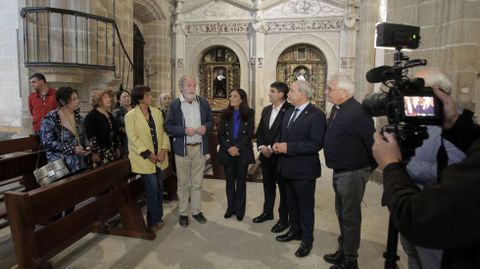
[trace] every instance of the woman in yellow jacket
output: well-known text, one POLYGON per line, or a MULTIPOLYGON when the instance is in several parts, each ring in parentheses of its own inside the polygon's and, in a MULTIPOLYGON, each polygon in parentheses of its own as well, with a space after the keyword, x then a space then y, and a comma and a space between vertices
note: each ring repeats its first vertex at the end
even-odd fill
POLYGON ((132 103, 136 106, 125 115, 125 127, 128 140, 129 158, 131 166, 132 172, 140 174, 144 183, 147 200, 147 224, 150 230, 154 232, 163 226, 162 216, 163 218, 162 175, 162 171, 168 167, 168 161, 167 152, 171 150, 168 135, 164 132, 162 112, 151 105, 152 101, 151 89, 147 86, 136 86, 132 92, 132 103))

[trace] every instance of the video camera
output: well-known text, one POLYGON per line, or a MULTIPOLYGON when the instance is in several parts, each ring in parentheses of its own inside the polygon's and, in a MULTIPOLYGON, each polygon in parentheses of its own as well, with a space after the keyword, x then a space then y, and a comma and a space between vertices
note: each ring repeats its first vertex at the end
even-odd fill
POLYGON ((424 80, 420 78, 409 79, 407 76, 409 68, 428 64, 425 59, 419 59, 409 60, 409 56, 404 56, 401 50, 405 48, 414 49, 418 48, 420 37, 420 28, 415 26, 387 23, 379 23, 376 28, 377 34, 376 43, 377 47, 394 47, 396 51, 394 55, 394 65, 376 67, 367 72, 366 78, 369 83, 382 83, 390 89, 386 92, 366 94, 361 107, 371 116, 387 116, 389 124, 382 127, 382 132, 394 133, 402 151, 402 159, 406 162, 414 155, 415 149, 421 145, 424 139, 428 138, 427 128, 419 125, 442 125, 442 104, 430 88, 424 86, 424 80))

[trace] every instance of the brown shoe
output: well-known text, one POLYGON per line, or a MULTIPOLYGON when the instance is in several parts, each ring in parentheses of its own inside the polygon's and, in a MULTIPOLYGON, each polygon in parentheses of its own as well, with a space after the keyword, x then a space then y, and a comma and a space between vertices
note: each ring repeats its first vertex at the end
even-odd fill
POLYGON ((149 225, 148 230, 154 233, 156 233, 157 230, 158 232, 158 226, 156 225, 152 225, 154 226, 150 226, 149 225))
POLYGON ((154 232, 154 233, 163 228, 164 224, 163 221, 158 223, 155 225, 151 226, 150 225, 148 229, 153 232, 154 232))

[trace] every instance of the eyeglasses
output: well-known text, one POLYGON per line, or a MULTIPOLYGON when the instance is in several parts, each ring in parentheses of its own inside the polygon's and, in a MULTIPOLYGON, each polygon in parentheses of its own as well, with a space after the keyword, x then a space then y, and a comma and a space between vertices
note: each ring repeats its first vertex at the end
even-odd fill
POLYGON ((337 90, 339 89, 333 89, 329 87, 327 87, 325 91, 328 93, 328 92, 332 92, 337 90))

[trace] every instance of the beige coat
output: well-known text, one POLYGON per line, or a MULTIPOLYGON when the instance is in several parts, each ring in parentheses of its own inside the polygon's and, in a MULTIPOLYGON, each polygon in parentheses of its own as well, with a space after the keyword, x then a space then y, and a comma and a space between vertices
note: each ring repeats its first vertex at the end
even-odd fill
MULTIPOLYGON (((138 105, 125 115, 125 127, 128 140, 129 157, 131 165, 132 172, 142 174, 151 174, 156 172, 155 166, 148 158, 144 159, 140 154, 148 149, 149 151, 154 152, 154 147, 148 123, 138 105)), ((159 143, 158 148, 159 150, 164 149, 170 152, 170 145, 169 138, 163 127, 163 117, 161 112, 156 108, 150 106, 150 111, 155 123, 156 131, 156 135, 159 143)), ((167 154, 164 161, 155 165, 163 170, 168 167, 168 157, 167 154)))

